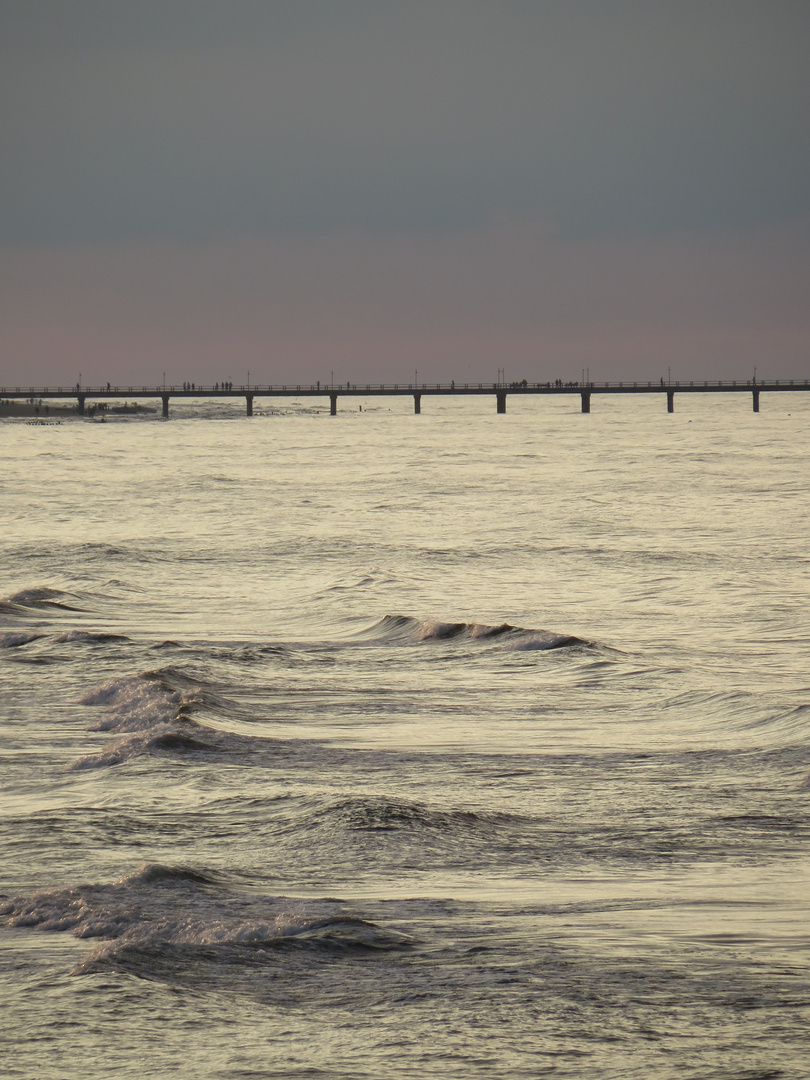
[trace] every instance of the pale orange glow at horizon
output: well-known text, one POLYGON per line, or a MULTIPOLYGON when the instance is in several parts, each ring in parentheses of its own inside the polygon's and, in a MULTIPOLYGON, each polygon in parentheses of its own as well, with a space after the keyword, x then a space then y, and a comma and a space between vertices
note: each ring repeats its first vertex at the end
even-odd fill
POLYGON ((78 368, 88 382, 141 382, 194 380, 243 379, 248 370, 258 382, 314 381, 335 372, 335 379, 380 382, 410 379, 417 368, 427 380, 488 380, 504 365, 517 378, 577 377, 584 366, 595 379, 656 378, 669 365, 683 378, 744 378, 755 365, 775 378, 806 377, 810 319, 802 284, 808 278, 806 228, 762 230, 752 237, 729 234, 571 241, 550 235, 544 223, 502 221, 486 229, 444 236, 372 236, 351 232, 285 240, 229 237, 203 244, 160 243, 0 252, 2 282, 0 337, 6 383, 71 383, 78 368))

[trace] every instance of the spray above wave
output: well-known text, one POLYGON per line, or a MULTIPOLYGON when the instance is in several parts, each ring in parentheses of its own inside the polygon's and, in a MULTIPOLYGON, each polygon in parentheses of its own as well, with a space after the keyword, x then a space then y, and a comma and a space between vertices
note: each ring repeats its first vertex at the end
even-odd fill
POLYGON ((477 640, 497 643, 504 648, 516 651, 549 650, 577 646, 590 646, 594 644, 580 637, 539 629, 529 629, 506 623, 495 625, 472 622, 446 622, 435 620, 419 620, 410 616, 387 615, 362 633, 363 637, 393 642, 412 643, 453 640, 477 640))

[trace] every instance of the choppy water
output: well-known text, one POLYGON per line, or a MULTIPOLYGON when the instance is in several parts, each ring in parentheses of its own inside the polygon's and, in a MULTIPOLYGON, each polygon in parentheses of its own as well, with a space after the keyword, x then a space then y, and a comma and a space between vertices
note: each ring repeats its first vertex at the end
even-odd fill
POLYGON ((489 402, 425 401, 417 418, 401 403, 330 417, 300 405, 249 421, 219 405, 163 421, 2 425, 0 956, 3 1070, 8 1077, 336 1077, 806 1078, 810 1044, 810 782, 809 402, 804 395, 771 395, 754 416, 748 399, 686 398, 669 417, 658 400, 596 400, 590 417, 576 412, 577 400, 511 401, 505 417, 489 402))

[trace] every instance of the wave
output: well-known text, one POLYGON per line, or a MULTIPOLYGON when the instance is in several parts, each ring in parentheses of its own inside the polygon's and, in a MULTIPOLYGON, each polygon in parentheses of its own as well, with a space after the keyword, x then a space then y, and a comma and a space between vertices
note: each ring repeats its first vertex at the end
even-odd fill
POLYGON ((210 871, 201 871, 185 865, 176 866, 144 862, 136 872, 119 880, 118 885, 126 887, 133 887, 141 885, 183 883, 188 882, 212 885, 221 883, 223 879, 221 875, 217 875, 210 871))
POLYGON ((175 720, 191 712, 194 707, 215 706, 221 703, 209 688, 172 668, 141 672, 133 675, 109 679, 86 693, 80 700, 80 704, 105 707, 103 717, 89 730, 120 732, 147 731, 175 720))
POLYGON ((105 706, 101 719, 91 726, 89 730, 119 732, 147 731, 174 721, 198 699, 193 690, 182 691, 173 689, 161 680, 141 675, 109 680, 80 698, 80 704, 105 706))
POLYGON ((105 562, 109 559, 129 555, 129 551, 127 548, 107 542, 90 541, 82 543, 78 547, 78 551, 86 557, 96 558, 100 561, 105 562))
POLYGON ((72 630, 64 632, 58 635, 54 636, 52 640, 56 643, 88 642, 93 643, 126 642, 132 640, 124 635, 111 632, 99 631, 72 630))
POLYGON ((239 709, 223 699, 207 684, 170 667, 107 680, 86 693, 80 700, 80 704, 103 709, 100 718, 88 726, 88 730, 121 735, 100 751, 80 758, 71 765, 71 771, 119 765, 133 758, 146 755, 183 755, 237 757, 257 763, 292 751, 287 743, 269 737, 248 735, 224 729, 220 719, 224 715, 231 721, 239 709), (195 719, 195 714, 206 714, 214 722, 210 726, 195 719))
POLYGON ((421 803, 390 799, 386 797, 352 796, 337 801, 314 812, 313 819, 318 824, 326 821, 352 831, 377 832, 392 832, 404 830, 412 832, 433 832, 448 835, 477 832, 491 832, 494 827, 505 822, 517 822, 521 820, 511 815, 499 813, 486 814, 462 809, 439 809, 421 803))
MULTIPOLYGON (((188 717, 180 715, 176 719, 153 725, 147 730, 127 733, 112 741, 101 751, 83 756, 72 763, 68 771, 75 771, 121 765, 134 758, 145 756, 161 756, 209 759, 235 760, 242 764, 261 768, 301 751, 297 744, 267 737, 245 735, 203 725, 188 717)), ((94 730, 107 730, 99 726, 94 730)))
POLYGON ((71 767, 71 771, 75 771, 119 765, 133 758, 148 755, 190 755, 203 756, 225 751, 223 736, 212 732, 209 739, 203 735, 204 728, 189 722, 188 730, 169 724, 161 725, 156 732, 145 734, 140 733, 117 740, 100 752, 79 758, 71 767))
POLYGON ((507 623, 495 625, 473 622, 446 622, 435 620, 419 620, 410 616, 386 615, 358 636, 392 642, 415 643, 461 639, 468 640, 496 641, 505 648, 517 651, 550 650, 575 646, 593 646, 592 642, 576 636, 539 629, 529 629, 507 623))
POLYGON ((34 641, 47 639, 56 644, 83 642, 104 644, 114 642, 127 642, 131 640, 124 635, 109 632, 76 630, 68 631, 52 636, 40 632, 19 630, 21 631, 0 631, 0 649, 7 648, 19 648, 34 641))
POLYGON ((76 597, 71 594, 58 589, 47 587, 39 587, 22 590, 6 598, 3 603, 13 608, 43 608, 47 609, 54 608, 71 611, 81 610, 75 606, 76 597))
POLYGON ((411 947, 414 941, 405 933, 381 926, 347 909, 341 901, 250 895, 230 889, 227 875, 189 867, 145 863, 134 873, 113 882, 44 891, 0 901, 0 925, 53 933, 68 933, 79 939, 101 939, 103 943, 71 972, 78 975, 105 970, 124 970, 145 978, 165 978, 171 982, 191 966, 195 980, 202 981, 222 964, 247 969, 289 952, 331 956, 361 952, 400 951, 411 947), (176 964, 179 958, 189 959, 189 964, 176 964))
POLYGON ((42 634, 31 632, 0 631, 0 649, 19 648, 41 638, 42 634))
POLYGON ((115 741, 101 752, 85 756, 73 763, 72 770, 78 770, 118 765, 134 757, 152 753, 207 753, 218 748, 215 744, 223 738, 215 732, 208 732, 190 719, 188 714, 194 709, 203 707, 208 697, 204 687, 193 682, 173 669, 169 668, 161 671, 149 671, 107 680, 85 694, 79 704, 103 707, 102 717, 89 726, 89 730, 124 734, 128 737, 115 741))
POLYGON ((777 695, 756 694, 748 690, 719 690, 702 688, 685 691, 662 700, 661 709, 682 714, 689 719, 698 718, 702 732, 712 729, 724 732, 760 732, 769 739, 795 739, 798 744, 804 741, 810 716, 810 703, 806 700, 807 692, 806 688, 777 695))

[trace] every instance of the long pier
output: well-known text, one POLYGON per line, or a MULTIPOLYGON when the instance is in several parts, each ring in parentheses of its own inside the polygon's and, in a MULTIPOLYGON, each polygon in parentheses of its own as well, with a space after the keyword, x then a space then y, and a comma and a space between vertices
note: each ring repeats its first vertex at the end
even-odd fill
POLYGON ((415 414, 420 414, 422 398, 428 396, 493 396, 498 414, 505 414, 507 395, 580 396, 581 413, 589 413, 593 395, 656 394, 666 401, 667 412, 673 413, 675 394, 713 393, 746 393, 752 396, 753 412, 759 412, 761 393, 810 391, 810 380, 801 380, 750 381, 630 382, 562 382, 530 383, 525 380, 511 383, 374 384, 250 385, 235 386, 231 383, 200 386, 189 384, 178 386, 112 386, 86 387, 79 384, 69 388, 57 387, 0 388, 0 419, 4 408, 13 401, 36 402, 65 399, 75 400, 77 415, 86 415, 88 408, 95 409, 111 400, 128 400, 161 399, 163 418, 169 419, 170 399, 245 399, 246 416, 252 416, 255 398, 329 398, 331 415, 336 415, 338 399, 342 397, 413 397, 415 414))

